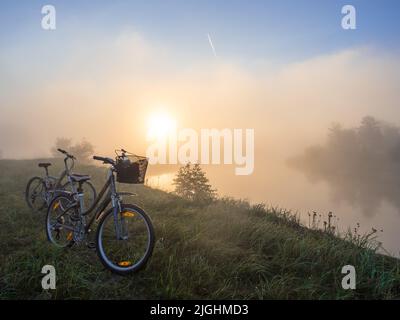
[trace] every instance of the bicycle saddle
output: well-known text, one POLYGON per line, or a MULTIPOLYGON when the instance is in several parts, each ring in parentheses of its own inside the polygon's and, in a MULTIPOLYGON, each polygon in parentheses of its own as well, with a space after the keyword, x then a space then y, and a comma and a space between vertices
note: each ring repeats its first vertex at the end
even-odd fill
POLYGON ((39 163, 38 166, 41 167, 47 168, 47 167, 51 166, 51 163, 39 163))
POLYGON ((90 176, 88 175, 81 175, 77 174, 74 174, 70 175, 72 181, 77 182, 82 182, 90 180, 90 176))

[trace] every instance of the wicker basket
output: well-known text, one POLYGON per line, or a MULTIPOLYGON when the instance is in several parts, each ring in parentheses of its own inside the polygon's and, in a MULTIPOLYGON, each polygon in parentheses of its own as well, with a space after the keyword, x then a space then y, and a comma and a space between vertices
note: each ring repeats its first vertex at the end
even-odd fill
POLYGON ((116 180, 120 183, 133 184, 143 184, 145 180, 145 176, 148 164, 148 159, 145 157, 134 155, 129 155, 122 159, 121 158, 117 159, 116 166, 115 164, 117 176, 116 180))

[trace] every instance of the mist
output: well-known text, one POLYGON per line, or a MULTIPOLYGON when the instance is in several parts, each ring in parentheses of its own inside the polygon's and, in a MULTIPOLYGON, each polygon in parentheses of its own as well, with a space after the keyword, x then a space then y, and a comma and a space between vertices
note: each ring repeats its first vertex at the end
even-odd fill
MULTIPOLYGON (((49 33, 41 33, 33 39, 19 38, 0 52, 0 149, 4 158, 34 158, 51 156, 51 149, 58 137, 69 138, 76 142, 86 140, 93 144, 96 155, 112 156, 115 148, 123 148, 142 155, 147 149, 146 135, 148 115, 161 108, 176 120, 178 127, 199 130, 203 128, 255 129, 255 169, 252 175, 244 177, 235 176, 233 168, 226 166, 207 167, 212 181, 220 194, 246 198, 252 201, 261 201, 304 211, 316 208, 328 208, 331 202, 325 199, 325 185, 308 183, 299 170, 293 170, 287 166, 287 159, 301 153, 307 146, 323 143, 327 128, 333 122, 339 122, 348 127, 355 126, 364 115, 371 114, 382 119, 394 119, 400 116, 397 106, 400 96, 400 66, 398 56, 367 47, 350 48, 287 63, 271 64, 268 60, 243 62, 221 52, 216 57, 197 57, 189 61, 181 59, 182 53, 141 33, 129 29, 111 34, 99 34, 93 30, 71 28, 50 39, 49 33), (31 60, 25 58, 26 51, 30 52, 31 60)), ((149 169, 149 173, 156 175, 172 171, 169 167, 149 169)))
POLYGON ((361 209, 364 214, 368 216, 377 215, 382 204, 386 202, 395 207, 400 215, 400 127, 383 121, 379 121, 370 116, 365 116, 358 127, 345 128, 337 124, 331 127, 324 144, 309 147, 301 154, 289 160, 289 164, 304 173, 311 182, 325 181, 329 186, 333 202, 344 202, 361 209))

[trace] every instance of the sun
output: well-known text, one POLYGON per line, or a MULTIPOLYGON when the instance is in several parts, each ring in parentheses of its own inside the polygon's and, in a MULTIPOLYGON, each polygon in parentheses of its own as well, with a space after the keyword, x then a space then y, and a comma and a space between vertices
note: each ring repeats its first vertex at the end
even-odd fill
POLYGON ((163 112, 157 112, 152 114, 149 118, 148 123, 148 129, 147 134, 149 138, 153 139, 157 139, 166 138, 172 131, 176 129, 176 120, 172 116, 167 113, 163 112))

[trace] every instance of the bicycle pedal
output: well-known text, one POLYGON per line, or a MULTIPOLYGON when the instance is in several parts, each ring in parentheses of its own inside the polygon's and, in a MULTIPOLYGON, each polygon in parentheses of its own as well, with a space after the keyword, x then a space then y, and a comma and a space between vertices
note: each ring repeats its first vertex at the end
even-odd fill
POLYGON ((96 247, 95 243, 93 242, 87 242, 86 245, 89 249, 95 249, 96 247))

